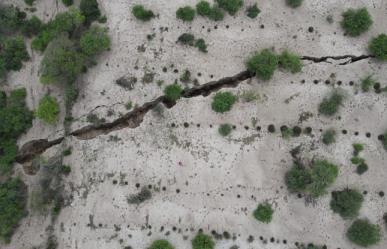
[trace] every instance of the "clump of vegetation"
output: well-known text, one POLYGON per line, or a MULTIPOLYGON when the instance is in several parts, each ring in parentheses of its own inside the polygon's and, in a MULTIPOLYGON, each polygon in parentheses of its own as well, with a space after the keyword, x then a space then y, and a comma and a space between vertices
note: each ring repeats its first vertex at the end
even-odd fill
POLYGON ((364 162, 363 162, 359 164, 356 169, 357 174, 361 175, 365 173, 367 170, 368 172, 368 165, 364 162))
POLYGON ((380 227, 377 225, 371 223, 366 219, 356 219, 358 220, 354 221, 347 231, 346 235, 349 240, 357 245, 361 246, 366 247, 377 244, 380 240, 381 238, 381 234, 380 227))
POLYGON ((286 4, 291 7, 293 8, 297 8, 297 7, 301 6, 301 5, 303 1, 304 0, 286 0, 286 4))
POLYGON ((100 18, 101 14, 97 0, 81 0, 80 5, 80 9, 81 13, 85 18, 85 22, 86 24, 90 24, 94 21, 98 20, 100 18))
POLYGON ((294 74, 300 72, 302 68, 302 65, 301 60, 299 56, 286 50, 279 55, 278 60, 279 66, 285 70, 290 72, 294 74))
POLYGON ((363 92, 367 92, 378 82, 371 76, 373 75, 370 75, 366 77, 361 80, 361 87, 363 92))
POLYGON ((204 53, 205 53, 209 52, 207 50, 207 46, 204 40, 205 39, 199 38, 201 39, 197 39, 195 43, 195 47, 199 49, 198 50, 204 53))
POLYGON ((387 133, 386 131, 383 135, 383 136, 381 140, 383 146, 386 151, 387 149, 387 133))
POLYGON ((358 9, 350 9, 346 11, 342 14, 343 20, 341 21, 341 25, 345 32, 351 36, 358 36, 363 33, 369 29, 373 22, 371 17, 367 9, 365 8, 362 8, 358 9))
POLYGON ((369 49, 372 54, 373 55, 378 59, 383 61, 387 60, 387 35, 385 34, 381 34, 372 39, 369 44, 369 49))
POLYGON ((0 184, 0 239, 6 242, 10 242, 13 233, 17 227, 21 219, 26 216, 27 212, 26 208, 27 200, 27 188, 23 182, 18 178, 11 178, 0 184))
POLYGON ((10 35, 12 34, 19 29, 23 22, 23 20, 25 16, 19 9, 19 8, 12 6, 0 4, 0 35, 10 35))
POLYGON ((274 211, 269 203, 262 203, 264 204, 259 204, 257 208, 255 210, 253 214, 253 215, 257 220, 262 222, 265 223, 269 223, 271 222, 274 211))
POLYGON ((155 242, 154 240, 148 249, 174 249, 174 245, 173 247, 169 242, 170 241, 164 240, 155 240, 155 242))
POLYGON ((336 131, 333 129, 329 129, 325 131, 322 136, 322 142, 327 145, 334 143, 335 143, 336 139, 335 141, 336 131))
POLYGON ((180 85, 176 84, 170 84, 172 85, 168 85, 164 90, 165 97, 170 101, 174 101, 179 100, 182 94, 183 90, 180 85))
POLYGON ((132 14, 138 19, 145 22, 145 21, 149 21, 153 18, 155 17, 153 11, 145 9, 144 6, 140 5, 135 5, 132 9, 132 14))
POLYGON ((219 134, 225 137, 226 136, 228 136, 230 134, 232 130, 232 126, 230 124, 226 123, 225 124, 221 124, 218 129, 219 134))
POLYGON ((42 22, 38 17, 34 16, 33 16, 29 19, 24 21, 23 25, 21 27, 21 31, 23 34, 24 35, 28 37, 31 37, 40 33, 43 27, 44 26, 42 22))
POLYGON ((220 8, 221 8, 228 12, 232 16, 236 14, 243 5, 243 0, 216 0, 216 1, 220 8))
POLYGON ((202 233, 198 233, 192 241, 192 248, 195 249, 214 249, 215 244, 212 238, 208 235, 202 233))
POLYGON ((383 216, 383 219, 386 226, 387 228, 387 214, 386 212, 383 216))
POLYGON ((108 35, 107 34, 107 30, 106 28, 102 28, 98 26, 92 26, 91 28, 84 33, 82 35, 80 39, 80 47, 83 53, 88 56, 94 56, 103 52, 104 51, 108 50, 110 47, 110 39, 108 35))
POLYGON ((333 184, 336 179, 338 175, 338 167, 335 165, 325 160, 318 160, 313 163, 309 168, 299 164, 296 164, 286 173, 285 180, 287 186, 290 192, 305 192, 309 194, 314 197, 318 197, 326 193, 326 189, 333 184))
POLYGON ((364 148, 363 144, 356 143, 352 145, 354 150, 353 153, 353 157, 351 158, 351 162, 357 166, 356 172, 360 175, 364 173, 368 170, 368 166, 363 158, 359 157, 360 152, 364 150, 364 148))
POLYGON ((344 97, 340 92, 336 91, 334 91, 334 92, 330 94, 330 96, 324 98, 322 102, 320 103, 319 108, 318 110, 320 114, 322 114, 326 116, 332 116, 338 112, 340 106, 341 106, 344 99, 344 97))
POLYGON ((333 211, 334 212, 339 214, 344 219, 357 217, 360 209, 364 200, 363 195, 356 190, 350 189, 345 189, 341 191, 333 191, 332 194, 332 198, 330 202, 330 206, 333 211))
POLYGON ((195 40, 195 36, 189 33, 183 33, 183 34, 179 36, 177 42, 182 44, 184 45, 193 46, 197 48, 198 48, 198 50, 204 53, 207 53, 207 46, 204 40, 205 39, 199 39, 195 40))
POLYGON ((232 107, 237 100, 237 97, 233 94, 230 92, 219 92, 215 94, 215 95, 212 102, 212 110, 216 111, 214 112, 222 113, 230 111, 232 107))
POLYGON ((258 7, 256 2, 255 4, 248 7, 247 7, 246 11, 246 15, 250 18, 252 19, 256 18, 261 11, 258 7))
POLYGON ((22 67, 22 63, 30 58, 27 51, 23 38, 19 36, 12 38, 6 38, 2 40, 0 38, 0 78, 5 78, 7 71, 19 71, 22 67))
POLYGON ((62 0, 62 2, 65 6, 69 7, 69 6, 73 5, 73 0, 62 0))
POLYGON ((364 148, 363 144, 356 143, 352 145, 354 150, 353 154, 354 156, 358 156, 360 152, 364 150, 364 148))
POLYGON ((136 194, 130 195, 127 200, 129 204, 139 204, 146 201, 147 200, 151 199, 152 195, 151 191, 146 187, 145 186, 141 188, 140 192, 139 192, 136 194))
POLYGON ((189 6, 179 8, 176 12, 176 16, 177 18, 187 22, 192 22, 195 16, 195 9, 189 6))
POLYGON ((32 6, 35 1, 36 0, 24 0, 24 1, 27 5, 32 6))
POLYGON ((217 6, 216 5, 212 6, 211 6, 209 2, 201 0, 196 6, 196 13, 197 11, 198 15, 205 16, 212 20, 217 21, 223 20, 224 18, 224 14, 222 10, 217 6))
POLYGON ((278 64, 278 57, 274 53, 267 49, 265 49, 260 52, 256 52, 252 57, 247 60, 246 65, 247 69, 251 72, 255 73, 257 78, 264 80, 269 80, 273 77, 274 72, 277 68, 278 64))
POLYGON ((38 108, 36 112, 36 116, 48 124, 53 124, 57 122, 59 113, 60 112, 59 105, 57 101, 54 97, 47 95, 40 100, 38 108))

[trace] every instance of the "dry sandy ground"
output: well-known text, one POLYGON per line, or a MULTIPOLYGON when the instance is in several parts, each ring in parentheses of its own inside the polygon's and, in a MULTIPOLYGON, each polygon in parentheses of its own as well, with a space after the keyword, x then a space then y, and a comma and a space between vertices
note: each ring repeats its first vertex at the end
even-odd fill
MULTIPOLYGON (((190 241, 200 227, 207 233, 228 231, 236 240, 217 240, 216 249, 228 249, 234 244, 243 249, 257 248, 274 249, 295 248, 295 242, 325 244, 330 248, 350 249, 356 247, 345 239, 345 231, 351 222, 343 220, 329 209, 329 194, 308 205, 296 196, 289 194, 284 185, 284 173, 293 165, 289 150, 300 144, 304 145, 306 158, 324 157, 340 165, 340 175, 331 190, 353 187, 367 192, 360 214, 383 227, 383 239, 374 249, 387 249, 386 233, 381 217, 387 210, 387 199, 379 197, 378 191, 387 191, 386 153, 376 137, 387 129, 387 98, 385 94, 363 93, 359 90, 359 79, 372 72, 385 86, 387 75, 387 65, 371 60, 364 60, 348 65, 338 65, 341 61, 326 63, 306 62, 302 74, 292 75, 278 71, 270 82, 260 82, 254 79, 230 91, 239 94, 246 90, 252 90, 261 96, 258 101, 247 103, 238 102, 230 113, 219 115, 210 110, 211 96, 180 100, 174 108, 148 114, 139 128, 125 129, 89 140, 67 139, 73 148, 73 154, 65 159, 65 164, 71 165, 73 172, 65 179, 69 191, 74 191, 71 205, 63 209, 55 224, 54 232, 58 239, 60 249, 125 248, 144 249, 154 239, 167 238, 178 248, 190 248, 190 241), (329 119, 316 115, 318 102, 337 85, 338 80, 347 97, 339 119, 329 119), (307 127, 312 127, 314 136, 304 136, 287 140, 266 131, 269 124, 307 127), (364 157, 371 168, 366 174, 358 177, 350 160, 353 142, 365 143, 364 157), (252 216, 252 212, 263 200, 272 203, 275 210, 273 221, 269 224, 258 223, 252 216), (137 206, 129 205, 126 200, 129 195, 137 192, 136 183, 142 186, 151 185, 154 190, 152 199, 137 206), (326 148, 320 141, 320 132, 331 127, 348 130, 346 135, 340 133, 336 144, 326 148), (217 131, 218 126, 226 121, 237 127, 229 138, 222 138, 217 131), (299 114, 308 111, 314 113, 313 117, 299 124, 299 114), (89 226, 92 215, 95 228, 89 226), (250 244, 247 240, 250 235, 255 239, 250 244)), ((176 20, 175 9, 186 4, 194 5, 197 1, 169 0, 150 1, 99 0, 101 8, 108 19, 107 25, 112 39, 112 49, 101 57, 98 64, 79 80, 81 95, 73 110, 74 117, 79 118, 73 125, 73 129, 84 126, 86 115, 92 111, 108 120, 116 118, 129 100, 140 105, 162 94, 162 87, 157 86, 156 81, 163 80, 167 84, 172 83, 187 68, 200 83, 236 74, 244 69, 244 61, 253 51, 273 46, 278 51, 287 48, 302 55, 314 56, 366 54, 367 44, 370 38, 387 29, 387 2, 383 0, 364 1, 334 0, 308 0, 298 9, 294 10, 285 6, 284 1, 257 1, 261 12, 257 19, 251 20, 241 11, 234 17, 226 16, 224 21, 217 23, 198 17, 190 25, 176 20), (375 21, 371 30, 358 38, 345 37, 339 25, 340 13, 347 8, 367 6, 375 21), (178 36, 188 31, 208 42, 208 55, 175 43, 178 36), (158 13, 159 17, 145 24, 135 20, 130 13, 131 6, 140 2, 158 13), (115 80, 124 75, 139 78, 132 91, 127 90, 115 84, 115 80), (145 71, 155 72, 154 83, 141 83, 145 71), (336 22, 329 24, 326 20, 327 15, 332 15, 336 22), (156 33, 152 41, 147 40, 146 35, 156 33), (114 115, 107 117, 108 109, 114 110, 114 115), (145 52, 138 52, 138 46, 146 47, 145 52), (167 67, 169 72, 163 73, 162 67, 167 67), (315 28, 312 33, 308 31, 309 26, 315 28), (159 31, 166 26, 169 31, 159 31)), ((41 85, 38 81, 39 55, 33 54, 32 59, 20 72, 11 74, 8 87, 27 86, 30 107, 35 109, 40 98, 48 91, 62 99, 63 95, 59 87, 41 85)), ((9 249, 32 248, 44 244, 49 218, 32 213, 22 221, 10 244, 0 246, 9 249)), ((54 138, 63 135, 60 123, 55 127, 47 127, 35 119, 33 128, 20 140, 20 144, 36 138, 54 138)), ((38 0, 38 15, 46 19, 64 8, 50 0, 38 0)), ((19 164, 17 172, 33 186, 36 182, 36 177, 24 175, 19 164)), ((47 158, 61 149, 57 145, 43 154, 47 158)), ((254 1, 246 0, 247 5, 254 1)), ((22 1, 16 1, 22 7, 22 1)))

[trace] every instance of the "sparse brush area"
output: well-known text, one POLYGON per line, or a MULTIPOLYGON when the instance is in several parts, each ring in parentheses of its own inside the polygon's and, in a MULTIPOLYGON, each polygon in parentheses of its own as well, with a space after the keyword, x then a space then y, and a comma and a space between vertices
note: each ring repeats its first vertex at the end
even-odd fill
POLYGON ((155 15, 152 10, 145 9, 145 7, 141 5, 134 5, 132 9, 132 14, 138 19, 145 22, 150 21, 153 17, 154 19, 155 15))
POLYGON ((54 124, 57 122, 59 113, 60 112, 59 105, 56 99, 57 98, 51 97, 53 96, 46 95, 40 100, 38 108, 36 111, 36 116, 43 121, 48 124, 54 124))
POLYGON ((332 116, 337 113, 344 100, 344 96, 341 92, 337 91, 333 91, 330 95, 324 98, 323 100, 320 104, 318 109, 319 113, 325 116, 332 116))
POLYGON ((357 143, 353 144, 353 157, 351 158, 351 162, 356 165, 357 165, 356 172, 360 175, 364 174, 368 169, 368 164, 366 163, 364 158, 362 158, 359 156, 360 152, 364 150, 364 145, 362 144, 357 143))
POLYGON ((225 124, 221 124, 218 129, 218 133, 223 136, 224 136, 224 137, 229 135, 232 131, 232 126, 230 124, 226 123, 225 124))
POLYGON ((235 103, 237 101, 237 97, 233 94, 230 92, 217 92, 213 98, 211 106, 212 106, 212 110, 213 110, 218 113, 224 113, 230 111, 232 107, 235 103))
POLYGON ((373 55, 378 59, 382 61, 386 61, 387 59, 387 35, 385 34, 381 34, 372 39, 369 44, 369 49, 372 55, 373 55))
POLYGON ((0 240, 7 243, 10 242, 12 236, 14 232, 18 226, 21 219, 27 215, 26 205, 27 203, 27 187, 20 178, 11 178, 0 184, 0 240))
POLYGON ((302 5, 303 0, 285 0, 287 5, 290 7, 295 8, 296 8, 302 5))
POLYGON ((347 231, 346 235, 349 240, 355 244, 364 247, 368 247, 377 244, 381 239, 381 230, 379 226, 371 223, 366 219, 356 219, 358 220, 354 221, 347 231))
POLYGON ((322 141, 325 145, 329 145, 335 143, 336 139, 335 140, 336 135, 336 131, 333 129, 329 129, 325 131, 322 136, 322 141))
POLYGON ((264 223, 269 223, 271 222, 274 211, 269 203, 262 203, 261 205, 260 203, 253 213, 254 218, 264 223))
POLYGON ((351 36, 358 36, 363 33, 367 31, 371 26, 373 22, 371 17, 367 9, 365 8, 361 8, 359 9, 350 9, 346 11, 342 14, 343 20, 341 21, 341 25, 345 32, 351 36))
POLYGON ((265 49, 260 52, 257 52, 251 57, 247 60, 246 65, 247 69, 251 72, 255 73, 257 78, 264 80, 269 80, 273 77, 274 72, 277 68, 278 64, 278 56, 276 55, 271 51, 267 49, 265 49))
POLYGON ((309 194, 313 197, 318 197, 326 193, 326 189, 333 184, 336 179, 338 175, 338 168, 336 165, 329 162, 325 160, 317 160, 309 166, 305 166, 300 164, 296 164, 286 173, 285 177, 285 181, 288 188, 290 192, 304 192, 309 194))
POLYGON ((375 87, 374 86, 377 82, 373 77, 372 75, 368 75, 368 76, 362 79, 361 82, 361 87, 363 92, 368 92, 371 88, 375 87))
POLYGON ((362 194, 356 190, 352 189, 345 189, 341 191, 333 191, 331 197, 330 206, 333 212, 338 213, 343 219, 354 218, 358 216, 358 215, 364 199, 362 194))
POLYGON ((216 5, 211 6, 209 2, 205 1, 200 1, 196 6, 196 11, 198 15, 207 17, 208 18, 211 20, 216 21, 220 21, 224 19, 224 14, 222 10, 216 5))
POLYGON ((141 188, 140 192, 139 192, 135 194, 130 195, 127 200, 129 204, 137 204, 137 205, 142 203, 150 199, 151 199, 152 195, 151 191, 146 187, 145 186, 141 188))
POLYGON ((215 245, 215 243, 211 237, 211 236, 202 233, 198 233, 194 238, 192 241, 192 249, 214 249, 215 245))
POLYGON ((175 247, 170 244, 169 241, 165 240, 156 240, 146 249, 174 249, 175 247))
POLYGON ((175 101, 181 98, 181 97, 183 90, 181 86, 177 84, 170 84, 172 85, 168 85, 164 90, 165 97, 170 101, 175 101))
POLYGON ((219 7, 223 9, 231 15, 234 16, 242 7, 244 3, 243 0, 215 0, 219 7))
POLYGON ((184 45, 191 46, 198 48, 198 50, 204 53, 207 53, 207 45, 203 38, 195 39, 195 36, 189 33, 183 33, 183 34, 179 36, 177 42, 184 45))
POLYGON ((195 9, 190 6, 186 6, 184 7, 180 7, 176 12, 176 16, 177 18, 187 22, 190 22, 194 20, 196 14, 195 9))

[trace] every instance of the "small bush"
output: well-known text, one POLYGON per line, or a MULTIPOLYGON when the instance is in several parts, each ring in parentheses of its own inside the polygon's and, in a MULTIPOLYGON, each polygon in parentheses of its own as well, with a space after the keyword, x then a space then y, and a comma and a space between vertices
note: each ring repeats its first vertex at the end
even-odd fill
POLYGON ((65 6, 69 7, 69 6, 73 5, 73 0, 62 0, 62 2, 65 6))
POLYGON ((350 9, 346 11, 342 14, 343 20, 341 21, 341 25, 342 27, 345 31, 347 33, 351 36, 358 36, 363 33, 369 29, 373 22, 371 17, 368 12, 366 8, 362 8, 358 9, 350 9))
POLYGON ((351 158, 351 162, 356 165, 360 164, 364 162, 364 159, 356 156, 351 158))
POLYGON ((0 40, 0 57, 2 60, 4 64, 4 69, 7 71, 19 71, 22 67, 22 61, 26 61, 30 58, 29 57, 24 41, 22 37, 18 36, 19 37, 10 38, 6 38, 2 43, 0 40))
POLYGON ((170 101, 174 101, 179 100, 182 94, 183 90, 180 85, 176 84, 170 84, 172 85, 168 85, 164 90, 165 97, 170 101))
POLYGON ((320 103, 319 108, 318 110, 320 114, 322 114, 326 116, 332 116, 338 112, 339 108, 342 103, 344 99, 344 96, 340 93, 336 91, 335 91, 328 97, 324 98, 322 102, 320 103))
POLYGON ((153 11, 145 9, 144 6, 140 5, 135 5, 132 9, 132 14, 138 19, 145 22, 145 21, 149 21, 153 18, 155 17, 153 11))
POLYGON ((230 124, 226 123, 225 124, 221 124, 218 129, 219 134, 225 137, 226 136, 228 136, 230 134, 232 130, 232 126, 230 124))
POLYGON ((193 35, 189 33, 184 33, 178 37, 178 42, 183 44, 185 45, 194 46, 195 39, 194 35, 193 35))
POLYGON ((198 233, 192 241, 192 249, 214 249, 215 244, 212 238, 208 235, 202 233, 198 233))
POLYGON ((330 129, 326 131, 325 131, 322 136, 322 142, 327 145, 334 143, 335 143, 335 141, 336 131, 334 129, 330 129))
POLYGON ((378 59, 383 61, 386 60, 387 60, 387 35, 385 34, 381 34, 372 39, 369 44, 369 49, 372 54, 373 55, 378 59))
POLYGON ((80 10, 85 19, 86 24, 89 24, 96 20, 98 20, 101 15, 101 14, 97 0, 81 0, 80 5, 80 10))
POLYGON ((289 7, 296 8, 300 6, 301 6, 301 5, 303 1, 304 0, 286 0, 286 3, 289 7))
POLYGON ((196 47, 197 47, 199 51, 204 52, 202 53, 206 53, 208 52, 207 50, 207 46, 203 38, 202 40, 201 38, 197 40, 196 39, 195 46, 196 47))
POLYGON ((24 33, 22 34, 28 37, 31 37, 40 33, 43 27, 43 23, 42 22, 38 17, 34 16, 33 16, 28 20, 26 20, 23 24, 21 28, 21 32, 24 33))
POLYGON ((311 176, 310 171, 305 168, 305 167, 295 164, 286 174, 285 178, 285 182, 289 191, 292 192, 301 192, 305 191, 307 187, 311 182, 311 176))
POLYGON ((338 168, 336 165, 332 164, 325 160, 320 160, 315 162, 314 162, 312 167, 311 174, 311 183, 308 187, 308 190, 312 196, 317 197, 322 195, 326 193, 326 188, 333 184, 336 179, 338 175, 338 168))
POLYGON ((151 191, 146 187, 142 187, 140 192, 136 194, 130 195, 127 200, 129 204, 139 204, 146 201, 147 200, 151 199, 152 195, 151 191))
POLYGON ((224 19, 224 12, 217 6, 213 6, 209 15, 208 16, 209 19, 215 21, 220 21, 224 19))
POLYGON ((301 60, 299 56, 286 50, 282 52, 278 59, 279 66, 285 70, 290 72, 293 73, 297 73, 301 71, 302 67, 302 65, 301 60))
POLYGON ((361 246, 366 247, 376 244, 380 241, 381 237, 381 234, 380 227, 369 222, 368 220, 364 219, 356 219, 358 220, 354 221, 347 231, 346 235, 349 240, 357 245, 361 246))
POLYGON ((99 54, 104 51, 109 49, 110 45, 110 39, 108 35, 107 34, 107 29, 96 26, 92 26, 91 28, 84 33, 82 35, 80 39, 80 46, 83 53, 88 56, 94 56, 99 54))
POLYGON ((5 35, 12 34, 19 29, 21 25, 23 22, 23 17, 22 13, 17 7, 0 4, 0 35, 5 35))
POLYGON ((197 15, 205 16, 209 16, 212 10, 210 3, 206 1, 200 1, 200 2, 196 4, 196 12, 199 14, 197 15))
POLYGON ((35 1, 36 0, 24 0, 24 1, 27 5, 32 6, 35 1))
POLYGON ((166 240, 155 240, 150 246, 148 249, 174 249, 174 247, 166 240))
POLYGON ((257 208, 254 212, 253 215, 257 220, 262 222, 265 223, 270 223, 272 219, 272 216, 274 212, 271 205, 269 203, 265 203, 263 204, 259 204, 257 208))
POLYGON ((222 113, 230 111, 232 107, 237 100, 237 97, 230 92, 218 92, 214 97, 212 103, 212 110, 216 111, 214 112, 222 113))
POLYGON ((27 198, 27 188, 23 182, 20 179, 16 178, 14 179, 10 179, 0 184, 0 239, 6 242, 10 242, 13 233, 18 226, 21 219, 26 216, 27 212, 26 210, 27 198))
POLYGON ((372 78, 372 75, 370 75, 366 77, 361 80, 361 87, 363 92, 368 92, 377 82, 376 80, 372 78))
POLYGON ((48 124, 52 124, 56 123, 58 118, 59 112, 59 105, 56 99, 55 98, 48 95, 45 95, 40 101, 39 106, 36 112, 36 116, 48 124))
POLYGON ((249 6, 246 10, 246 14, 249 18, 253 19, 256 18, 261 11, 258 7, 256 3, 253 5, 249 6))
POLYGON ((277 68, 278 64, 278 57, 268 49, 265 49, 260 52, 256 52, 246 63, 246 65, 247 69, 251 72, 256 73, 256 77, 263 80, 269 80, 273 77, 274 72, 277 68))
POLYGON ((330 206, 333 211, 334 212, 339 214, 344 219, 357 217, 363 201, 364 199, 362 195, 362 194, 355 190, 351 189, 345 189, 341 191, 333 191, 332 194, 332 198, 330 202, 330 206))
POLYGON ((193 20, 195 16, 195 9, 189 6, 179 8, 176 12, 176 17, 181 20, 189 22, 193 21, 193 20))
POLYGON ((360 152, 364 150, 364 145, 362 144, 356 143, 352 145, 354 149, 353 155, 356 156, 358 156, 360 152))
POLYGON ((367 170, 368 172, 368 165, 364 162, 363 162, 359 164, 356 169, 357 174, 361 175, 365 173, 367 170))
POLYGON ((223 9, 228 12, 232 16, 236 14, 243 5, 243 0, 214 0, 218 3, 219 7, 223 9))

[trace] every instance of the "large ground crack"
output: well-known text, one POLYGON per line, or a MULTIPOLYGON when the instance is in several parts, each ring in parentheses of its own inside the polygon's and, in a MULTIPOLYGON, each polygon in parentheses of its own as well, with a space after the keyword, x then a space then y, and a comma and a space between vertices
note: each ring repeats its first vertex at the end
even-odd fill
MULTIPOLYGON (((107 134, 114 131, 126 128, 136 128, 142 123, 145 115, 159 104, 162 104, 168 108, 172 107, 177 103, 166 100, 168 99, 164 96, 160 96, 154 100, 146 103, 140 106, 111 122, 107 122, 99 124, 92 124, 70 132, 68 134, 82 140, 87 140, 92 139, 100 135, 107 134)), ((254 74, 248 71, 243 71, 231 77, 226 77, 216 81, 212 81, 207 83, 184 90, 182 97, 185 98, 190 98, 198 96, 207 96, 216 91, 223 88, 232 88, 237 86, 242 82, 255 76, 254 74)), ((51 147, 59 144, 63 141, 65 137, 61 137, 51 141, 47 139, 35 140, 25 143, 18 152, 16 159, 17 163, 22 163, 30 161, 36 156, 41 154, 46 150, 51 147)), ((330 64, 329 60, 346 60, 338 65, 345 65, 366 59, 375 57, 371 55, 362 55, 358 56, 350 55, 344 55, 342 56, 328 56, 320 57, 302 56, 300 60, 310 61, 317 63, 325 62, 330 64)))

